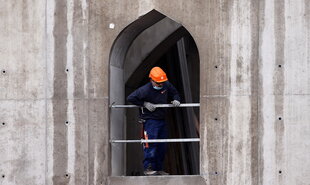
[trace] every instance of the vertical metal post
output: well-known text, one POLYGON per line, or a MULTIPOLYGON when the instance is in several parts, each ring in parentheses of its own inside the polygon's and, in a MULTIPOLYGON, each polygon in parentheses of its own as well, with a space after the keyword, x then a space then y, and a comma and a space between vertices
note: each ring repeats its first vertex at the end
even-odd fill
MULTIPOLYGON (((183 85, 183 89, 185 97, 185 101, 188 102, 192 102, 192 96, 190 88, 190 82, 187 64, 186 52, 185 50, 184 37, 177 42, 177 45, 178 51, 180 66, 183 85)), ((194 111, 192 107, 188 107, 190 108, 186 108, 187 120, 187 124, 186 126, 189 132, 189 137, 197 137, 196 126, 195 124, 197 123, 197 117, 195 120, 195 116, 194 111)), ((199 170, 199 158, 196 153, 192 152, 189 152, 190 157, 193 165, 191 166, 191 170, 193 174, 198 174, 199 170)), ((189 146, 190 150, 199 152, 199 149, 198 144, 191 143, 189 146)))

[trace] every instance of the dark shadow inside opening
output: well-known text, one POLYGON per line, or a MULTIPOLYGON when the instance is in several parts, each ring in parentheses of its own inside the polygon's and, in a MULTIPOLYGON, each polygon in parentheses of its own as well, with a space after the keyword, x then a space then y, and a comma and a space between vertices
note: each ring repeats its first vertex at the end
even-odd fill
MULTIPOLYGON (((137 88, 149 82, 148 74, 151 68, 155 66, 161 67, 167 74, 169 81, 176 87, 180 94, 182 103, 199 103, 199 83, 200 75, 198 50, 194 40, 183 26, 172 34, 160 44, 145 58, 126 83, 125 92, 126 97, 137 88), (186 72, 184 74, 184 67, 186 72), (190 102, 185 100, 191 100, 190 102)), ((172 175, 195 175, 199 174, 199 143, 168 143, 168 151, 165 158, 164 170, 172 175)), ((195 138, 199 137, 199 108, 169 108, 166 120, 169 132, 168 138, 195 138)), ((126 149, 126 175, 132 176, 143 175, 143 166, 142 168, 143 153, 142 144, 127 144, 126 149)), ((140 127, 138 123, 138 109, 126 109, 126 139, 140 139, 140 127)))

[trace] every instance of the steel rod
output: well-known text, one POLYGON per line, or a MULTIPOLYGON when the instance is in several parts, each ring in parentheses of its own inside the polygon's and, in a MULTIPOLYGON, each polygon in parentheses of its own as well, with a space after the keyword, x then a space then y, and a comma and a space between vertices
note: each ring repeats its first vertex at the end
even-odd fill
POLYGON ((139 140, 110 140, 111 143, 164 143, 181 142, 200 142, 200 138, 187 138, 185 139, 151 139, 147 140, 143 139, 139 140))
MULTIPOLYGON (((141 106, 133 105, 112 105, 109 107, 114 108, 132 108, 139 107, 141 106)), ((180 107, 199 107, 200 105, 200 103, 183 103, 185 104, 180 104, 179 108, 180 107)), ((174 107, 173 104, 155 104, 156 107, 174 107)))

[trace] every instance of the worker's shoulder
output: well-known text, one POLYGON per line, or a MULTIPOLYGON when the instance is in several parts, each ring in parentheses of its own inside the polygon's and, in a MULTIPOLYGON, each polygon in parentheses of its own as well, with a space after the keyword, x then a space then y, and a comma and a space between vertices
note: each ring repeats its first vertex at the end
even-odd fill
POLYGON ((166 81, 165 84, 168 88, 173 87, 174 87, 173 84, 168 81, 166 81))
POLYGON ((146 84, 138 88, 140 91, 146 92, 150 90, 151 88, 151 87, 150 83, 146 83, 146 84))

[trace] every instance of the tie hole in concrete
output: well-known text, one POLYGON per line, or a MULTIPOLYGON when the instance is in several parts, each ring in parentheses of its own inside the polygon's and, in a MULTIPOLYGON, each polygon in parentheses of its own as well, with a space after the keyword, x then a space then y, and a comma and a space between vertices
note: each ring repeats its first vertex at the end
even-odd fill
POLYGON ((5 74, 7 72, 4 70, 2 70, 2 73, 5 74))
POLYGON ((2 124, 4 127, 6 123, 4 122, 2 124))
POLYGON ((109 26, 110 29, 114 29, 115 28, 115 24, 114 23, 110 23, 109 26))
POLYGON ((5 175, 3 173, 2 178, 5 178, 5 175))
POLYGON ((282 120, 281 116, 280 118, 279 116, 278 120, 282 120))

